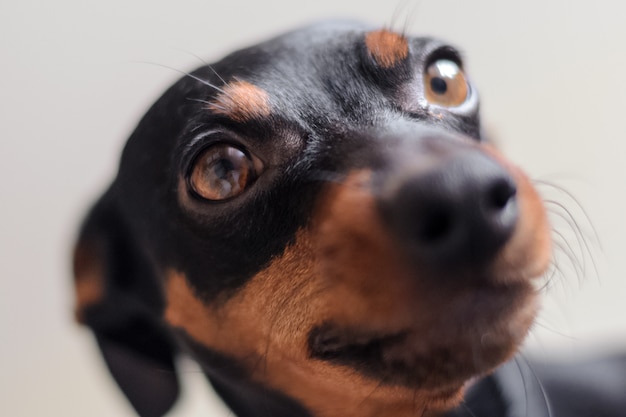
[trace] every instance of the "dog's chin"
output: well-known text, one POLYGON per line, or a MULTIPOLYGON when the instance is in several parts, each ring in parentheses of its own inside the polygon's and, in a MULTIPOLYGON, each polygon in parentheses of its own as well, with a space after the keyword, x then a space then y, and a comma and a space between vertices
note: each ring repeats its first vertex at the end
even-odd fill
POLYGON ((455 395, 470 379, 487 373, 513 356, 523 341, 537 313, 536 293, 529 284, 517 284, 504 287, 486 286, 463 297, 455 297, 455 302, 448 305, 444 303, 428 315, 429 330, 422 326, 422 319, 416 317, 414 325, 392 333, 370 328, 366 324, 356 327, 327 322, 313 329, 309 335, 309 348, 312 357, 337 366, 347 366, 367 377, 378 380, 381 385, 400 386, 432 392, 436 396, 455 395))

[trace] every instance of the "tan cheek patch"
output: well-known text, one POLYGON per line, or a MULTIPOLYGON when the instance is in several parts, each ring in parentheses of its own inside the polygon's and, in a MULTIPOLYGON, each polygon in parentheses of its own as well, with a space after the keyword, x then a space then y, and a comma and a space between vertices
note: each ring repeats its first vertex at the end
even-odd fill
POLYGON ((222 115, 238 122, 244 122, 257 119, 261 119, 269 116, 271 112, 271 107, 269 101, 269 96, 266 91, 246 81, 237 80, 224 85, 221 92, 217 96, 207 107, 212 113, 222 115))
POLYGON ((407 58, 409 50, 406 38, 399 34, 385 30, 381 30, 368 33, 365 38, 365 44, 369 52, 379 66, 385 68, 390 68, 407 58))
POLYGON ((97 304, 104 298, 105 292, 105 269, 103 261, 100 254, 94 245, 83 242, 79 242, 75 249, 73 257, 73 270, 75 281, 75 318, 80 323, 84 323, 83 310, 89 306, 97 304))
MULTIPOLYGON (((307 333, 320 313, 320 307, 315 303, 316 293, 320 295, 324 292, 307 283, 310 278, 298 277, 298 271, 291 275, 293 287, 280 282, 280 277, 271 273, 286 271, 284 262, 278 261, 256 277, 233 299, 219 307, 207 306, 197 299, 186 282, 184 275, 173 271, 169 273, 167 289, 168 305, 165 317, 172 326, 182 328, 194 339, 212 349, 237 359, 249 372, 253 380, 277 390, 297 400, 317 417, 344 417, 348 415, 357 415, 365 417, 391 416, 396 417, 410 417, 414 415, 415 404, 424 404, 423 393, 399 387, 382 386, 378 381, 366 379, 351 369, 330 366, 323 362, 309 358, 306 346, 307 333)), ((334 300, 338 304, 344 300, 334 300)))
POLYGON ((317 216, 319 235, 317 239, 320 255, 319 265, 321 273, 339 302, 332 298, 326 307, 336 321, 357 326, 377 328, 389 332, 408 326, 412 316, 409 311, 413 303, 408 298, 415 291, 414 284, 417 279, 409 269, 394 238, 380 219, 376 198, 372 195, 369 184, 371 173, 367 171, 358 171, 350 174, 341 186, 335 186, 330 189, 318 210, 317 216))
POLYGON ((373 207, 368 207, 367 192, 360 189, 357 176, 329 194, 314 215, 314 224, 310 230, 300 230, 291 246, 229 299, 206 305, 196 298, 183 273, 171 271, 167 274, 167 305, 165 316, 170 325, 184 329, 195 340, 212 349, 237 359, 250 373, 253 380, 291 396, 319 417, 344 417, 351 414, 366 417, 414 415, 415 404, 433 403, 430 394, 406 388, 381 385, 379 380, 365 378, 354 370, 311 358, 308 349, 308 334, 314 327, 328 320, 343 320, 378 325, 386 329, 392 326, 388 319, 394 316, 395 306, 405 304, 400 287, 379 278, 391 260, 384 258, 392 253, 378 250, 387 243, 376 227, 367 230, 372 221, 373 207), (324 276, 325 271, 320 270, 321 257, 330 256, 327 261, 334 263, 339 260, 323 252, 332 249, 335 244, 346 243, 352 247, 339 256, 353 255, 349 265, 334 271, 338 283, 324 276), (327 230, 350 220, 344 230, 352 235, 342 242, 342 231, 327 230), (373 240, 357 252, 360 240, 373 240), (336 220, 332 220, 343 208, 346 212, 336 220))

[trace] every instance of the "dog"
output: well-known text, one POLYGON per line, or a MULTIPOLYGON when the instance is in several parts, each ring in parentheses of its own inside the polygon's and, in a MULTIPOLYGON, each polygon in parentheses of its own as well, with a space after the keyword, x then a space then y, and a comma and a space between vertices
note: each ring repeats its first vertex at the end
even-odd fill
MULTIPOLYGON (((535 383, 538 373, 512 359, 531 327, 538 309, 538 282, 551 262, 550 228, 543 202, 527 176, 486 141, 481 130, 478 93, 465 73, 459 50, 441 41, 348 22, 331 22, 303 28, 239 51, 182 77, 149 109, 126 144, 116 179, 86 217, 75 246, 74 263, 77 320, 91 328, 110 372, 141 417, 164 416, 180 393, 174 361, 178 354, 189 354, 197 361, 219 395, 238 417, 453 416, 556 416, 545 392, 551 385, 535 383)), ((570 402, 572 389, 554 394, 570 402)))

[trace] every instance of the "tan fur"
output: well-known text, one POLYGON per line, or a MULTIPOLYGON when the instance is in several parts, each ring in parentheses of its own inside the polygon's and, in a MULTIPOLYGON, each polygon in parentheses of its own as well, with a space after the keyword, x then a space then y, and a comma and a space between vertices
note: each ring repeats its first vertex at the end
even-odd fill
POLYGON ((84 322, 83 312, 86 307, 97 304, 104 298, 105 290, 105 276, 104 263, 102 257, 97 252, 93 244, 88 244, 84 242, 79 242, 74 251, 73 262, 73 268, 75 280, 75 318, 80 323, 84 322))
POLYGON ((407 57, 409 51, 407 39, 399 34, 384 29, 370 32, 365 36, 365 44, 369 52, 379 66, 385 68, 392 68, 407 57))
POLYGON ((245 122, 257 119, 261 119, 269 116, 271 112, 271 108, 267 92, 260 88, 246 81, 241 80, 237 80, 224 85, 221 91, 217 96, 207 107, 213 113, 223 115, 237 122, 245 122))

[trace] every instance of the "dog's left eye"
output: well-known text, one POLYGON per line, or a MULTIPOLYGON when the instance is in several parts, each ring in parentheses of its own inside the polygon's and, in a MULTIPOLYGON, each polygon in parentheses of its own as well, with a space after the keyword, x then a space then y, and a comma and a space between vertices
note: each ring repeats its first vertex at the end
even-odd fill
POLYGON ((235 197, 241 193, 256 180, 262 169, 262 163, 257 159, 236 147, 226 144, 220 144, 211 146, 202 152, 195 161, 188 181, 193 192, 204 199, 212 201, 220 201, 235 197))
POLYGON ((457 63, 446 59, 439 59, 428 66, 424 78, 426 99, 433 104, 449 107, 455 107, 459 106, 465 102, 468 96, 469 90, 468 83, 463 72, 457 63))

